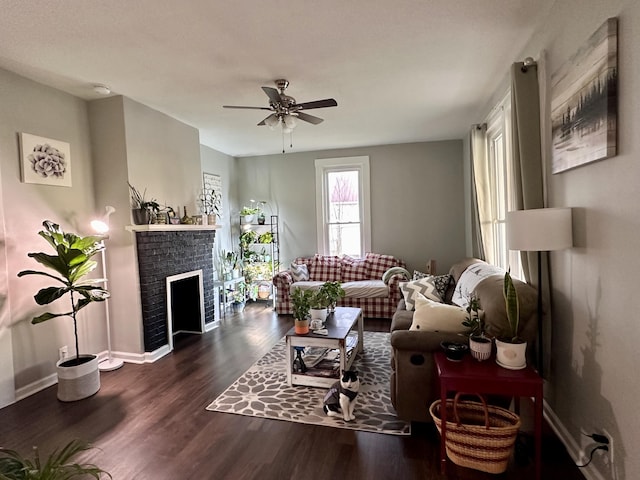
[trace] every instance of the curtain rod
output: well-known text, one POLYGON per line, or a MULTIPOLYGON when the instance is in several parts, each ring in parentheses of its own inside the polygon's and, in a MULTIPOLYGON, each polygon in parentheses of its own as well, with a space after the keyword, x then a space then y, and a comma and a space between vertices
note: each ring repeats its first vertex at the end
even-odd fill
POLYGON ((523 62, 523 67, 522 65, 521 70, 524 74, 525 73, 528 71, 528 67, 531 66, 537 65, 537 62, 531 57, 526 57, 523 62))

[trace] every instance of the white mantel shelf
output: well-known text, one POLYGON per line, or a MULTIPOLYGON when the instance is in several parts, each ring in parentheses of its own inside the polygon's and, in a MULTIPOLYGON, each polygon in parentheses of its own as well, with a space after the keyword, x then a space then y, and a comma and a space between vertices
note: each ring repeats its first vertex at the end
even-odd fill
POLYGON ((218 225, 197 225, 179 224, 175 225, 167 224, 150 224, 146 225, 131 225, 125 226, 125 230, 132 232, 152 232, 175 231, 201 231, 206 230, 208 231, 220 229, 222 227, 218 225))

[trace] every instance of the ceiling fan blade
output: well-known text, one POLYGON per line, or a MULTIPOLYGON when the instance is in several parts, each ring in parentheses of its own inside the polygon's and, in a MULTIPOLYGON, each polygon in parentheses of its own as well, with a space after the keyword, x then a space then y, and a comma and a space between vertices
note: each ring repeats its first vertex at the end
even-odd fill
POLYGON ((331 98, 332 99, 327 99, 308 102, 298 103, 294 106, 300 109, 306 109, 304 110, 312 109, 329 107, 333 107, 337 106, 336 100, 331 98))
POLYGON ((272 103, 281 103, 282 101, 280 94, 275 88, 262 86, 264 87, 261 87, 272 103))
POLYGON ((325 120, 324 119, 314 116, 301 112, 297 112, 296 115, 299 119, 315 125, 321 123, 325 120))
POLYGON ((271 108, 267 107, 261 107, 241 106, 237 106, 227 105, 223 105, 223 108, 242 109, 247 109, 264 110, 268 110, 268 111, 272 110, 271 108))
POLYGON ((275 113, 270 115, 257 124, 259 126, 268 125, 268 123, 269 119, 273 118, 277 119, 277 117, 275 113))

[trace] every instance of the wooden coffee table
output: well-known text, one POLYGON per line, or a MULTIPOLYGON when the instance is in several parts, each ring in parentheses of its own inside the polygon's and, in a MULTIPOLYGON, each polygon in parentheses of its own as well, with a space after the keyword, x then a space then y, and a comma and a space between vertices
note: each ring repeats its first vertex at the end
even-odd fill
POLYGON ((304 335, 296 335, 293 326, 286 334, 286 352, 287 380, 289 385, 302 385, 327 388, 333 384, 338 377, 327 377, 307 375, 293 371, 294 347, 321 347, 339 350, 340 362, 340 370, 348 370, 352 365, 358 353, 363 351, 363 317, 361 308, 345 307, 336 307, 335 312, 329 315, 325 323, 329 335, 318 335, 311 333, 304 335), (354 342, 347 341, 355 338, 354 342))

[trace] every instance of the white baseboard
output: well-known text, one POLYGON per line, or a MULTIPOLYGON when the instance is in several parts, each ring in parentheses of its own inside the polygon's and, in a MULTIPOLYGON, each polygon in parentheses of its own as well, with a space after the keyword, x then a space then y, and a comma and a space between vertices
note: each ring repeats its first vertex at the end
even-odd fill
POLYGON ((218 320, 214 320, 214 321, 207 323, 205 323, 205 332, 208 332, 220 326, 220 321, 218 320))
MULTIPOLYGON (((581 447, 575 440, 549 405, 544 400, 543 404, 544 408, 544 415, 549 425, 563 444, 574 462, 577 464, 583 461, 581 447)), ((608 480, 596 469, 590 465, 580 469, 581 472, 587 480, 608 480)))
MULTIPOLYGON (((137 364, 152 363, 163 357, 171 352, 170 347, 167 345, 161 347, 153 352, 146 352, 141 354, 126 352, 112 352, 112 357, 123 360, 124 362, 137 364)), ((36 393, 58 383, 57 373, 53 373, 43 378, 35 381, 16 390, 15 395, 15 402, 19 401, 36 393)), ((95 354, 99 361, 107 359, 109 354, 106 350, 95 354)))

